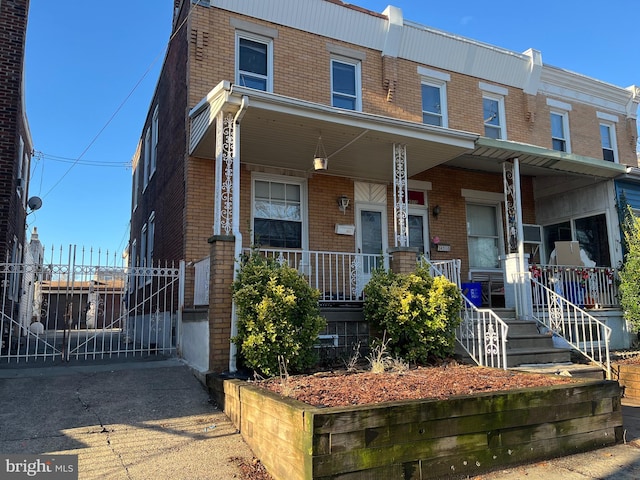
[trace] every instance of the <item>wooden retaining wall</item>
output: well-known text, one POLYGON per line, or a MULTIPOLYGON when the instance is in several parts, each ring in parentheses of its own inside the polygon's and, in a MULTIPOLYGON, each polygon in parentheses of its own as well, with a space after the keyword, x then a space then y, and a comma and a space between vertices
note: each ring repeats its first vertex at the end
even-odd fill
POLYGON ((617 380, 623 389, 624 393, 624 397, 636 400, 640 400, 640 365, 634 365, 614 364, 612 366, 613 378, 617 380))
POLYGON ((389 478, 410 480, 475 475, 504 466, 541 460, 610 445, 622 440, 623 434, 619 384, 613 381, 586 381, 582 383, 499 393, 455 397, 447 400, 406 401, 354 407, 316 408, 236 380, 208 382, 217 392, 225 411, 257 456, 276 480, 317 479, 359 480, 389 478))

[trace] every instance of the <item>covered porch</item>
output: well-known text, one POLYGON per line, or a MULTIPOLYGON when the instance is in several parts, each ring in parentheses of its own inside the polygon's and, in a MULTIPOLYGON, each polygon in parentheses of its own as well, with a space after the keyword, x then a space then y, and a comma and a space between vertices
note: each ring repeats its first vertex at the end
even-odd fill
MULTIPOLYGON (((528 273, 533 266, 544 270, 549 262, 544 249, 544 227, 537 222, 540 216, 553 225, 553 215, 542 213, 536 198, 537 192, 552 191, 551 185, 569 180, 604 185, 625 170, 622 166, 515 142, 488 139, 471 133, 330 107, 221 83, 191 111, 190 155, 215 162, 213 239, 225 241, 231 263, 252 246, 300 270, 321 293, 323 304, 328 306, 362 302, 362 291, 373 268, 386 263, 390 249, 414 247, 434 264, 449 265, 456 284, 490 281, 488 301, 477 306, 492 307, 493 288, 504 290, 504 306, 517 308, 516 300, 509 300, 507 285, 514 274, 528 273), (534 242, 524 235, 527 226, 536 227, 540 237, 534 242), (515 270, 506 272, 504 259, 509 256, 518 258, 515 270)), ((589 284, 597 283, 598 299, 592 307, 616 308, 615 282, 609 283, 609 276, 616 274, 611 265, 594 265, 589 273, 589 284)), ((608 244, 615 245, 612 213, 608 204, 605 212, 608 244)), ((582 280, 568 278, 561 283, 576 284, 582 280)))

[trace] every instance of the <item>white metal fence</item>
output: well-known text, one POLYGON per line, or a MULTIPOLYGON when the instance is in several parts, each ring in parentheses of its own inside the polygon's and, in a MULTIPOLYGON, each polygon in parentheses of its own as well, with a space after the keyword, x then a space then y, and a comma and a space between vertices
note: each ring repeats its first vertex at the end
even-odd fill
MULTIPOLYGON (((71 247, 67 253, 61 251, 56 261, 43 261, 36 263, 0 263, 0 275, 2 282, 0 320, 2 335, 2 348, 0 352, 0 363, 25 362, 39 360, 83 360, 158 354, 171 355, 176 351, 177 328, 180 324, 184 263, 177 267, 169 265, 131 268, 117 264, 115 255, 111 263, 97 252, 81 250, 71 247)), ((49 258, 54 259, 53 249, 49 258)))
POLYGON ((611 328, 568 299, 560 285, 551 283, 551 289, 534 278, 527 273, 517 275, 520 283, 526 286, 530 283, 531 290, 516 296, 517 310, 522 311, 527 310, 526 299, 521 297, 530 297, 533 299, 531 307, 534 319, 545 327, 552 334, 559 336, 568 346, 577 350, 605 371, 607 378, 611 378, 610 357, 610 348, 611 328))
POLYGON ((617 284, 618 273, 616 269, 611 267, 594 267, 551 265, 530 265, 529 271, 534 279, 540 283, 556 291, 561 290, 563 295, 574 304, 586 308, 619 308, 619 300, 617 284))

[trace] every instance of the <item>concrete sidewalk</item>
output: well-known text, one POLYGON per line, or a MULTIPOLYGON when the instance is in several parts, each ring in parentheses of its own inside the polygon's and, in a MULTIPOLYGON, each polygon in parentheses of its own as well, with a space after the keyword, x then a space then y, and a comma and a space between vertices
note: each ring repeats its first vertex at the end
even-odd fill
MULTIPOLYGON (((144 480, 151 479, 226 480, 242 478, 235 459, 251 461, 253 454, 226 416, 210 404, 208 392, 187 366, 176 360, 163 360, 89 365, 16 368, 0 368, 0 454, 73 454, 79 456, 79 479, 113 479, 144 480)), ((623 480, 640 479, 640 405, 622 401, 626 443, 611 447, 477 476, 471 478, 489 480, 516 479, 543 480, 564 479, 575 480, 608 479, 623 480)))
POLYGON ((79 479, 202 479, 225 480, 241 477, 237 462, 230 457, 243 458, 250 462, 253 454, 225 415, 210 403, 207 391, 187 366, 176 360, 166 360, 83 366, 61 366, 37 368, 0 369, 0 454, 73 454, 79 456, 79 479))

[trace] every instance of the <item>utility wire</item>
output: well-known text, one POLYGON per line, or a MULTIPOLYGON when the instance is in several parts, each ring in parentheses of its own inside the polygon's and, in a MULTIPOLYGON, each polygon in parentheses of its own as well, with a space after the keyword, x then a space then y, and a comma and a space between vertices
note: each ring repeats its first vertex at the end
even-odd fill
POLYGON ((45 198, 56 188, 75 166, 79 164, 86 153, 93 145, 111 123, 119 112, 123 107, 149 73, 160 57, 164 55, 169 45, 173 39, 183 27, 186 23, 192 12, 197 2, 192 4, 188 12, 183 21, 170 37, 167 43, 161 52, 153 60, 141 77, 119 105, 104 125, 93 138, 79 156, 73 160, 72 164, 67 170, 59 179, 41 198, 45 198))

